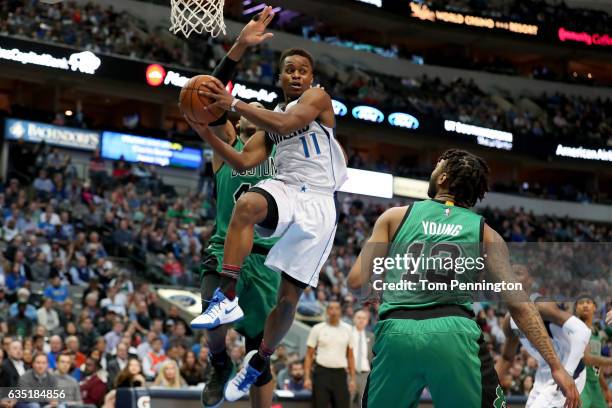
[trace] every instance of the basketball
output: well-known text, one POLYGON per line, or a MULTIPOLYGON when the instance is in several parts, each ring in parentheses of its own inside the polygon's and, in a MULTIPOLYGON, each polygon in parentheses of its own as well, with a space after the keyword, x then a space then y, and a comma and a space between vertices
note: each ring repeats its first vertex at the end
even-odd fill
POLYGON ((203 124, 207 124, 213 122, 221 117, 224 111, 220 108, 204 109, 213 102, 213 100, 197 93, 201 90, 208 91, 207 83, 211 83, 214 77, 207 75, 198 75, 191 78, 183 87, 180 93, 179 104, 181 111, 191 120, 203 124))

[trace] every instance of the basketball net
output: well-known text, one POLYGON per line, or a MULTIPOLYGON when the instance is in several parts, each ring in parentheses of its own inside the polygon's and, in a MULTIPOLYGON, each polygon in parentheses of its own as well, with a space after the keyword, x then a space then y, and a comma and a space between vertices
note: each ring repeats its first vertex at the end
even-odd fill
POLYGON ((224 0, 171 0, 171 14, 170 18, 171 22, 170 31, 175 34, 181 33, 188 38, 194 32, 201 34, 205 31, 213 37, 218 37, 221 33, 226 35, 226 28, 223 16, 224 0))

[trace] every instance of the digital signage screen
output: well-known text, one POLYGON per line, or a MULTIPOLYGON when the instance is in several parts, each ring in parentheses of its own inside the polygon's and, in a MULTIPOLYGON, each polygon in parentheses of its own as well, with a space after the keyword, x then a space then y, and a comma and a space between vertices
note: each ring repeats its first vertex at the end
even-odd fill
POLYGON ((197 148, 184 147, 181 143, 173 142, 161 139, 107 131, 102 132, 102 144, 101 153, 103 158, 117 160, 123 156, 124 160, 131 162, 140 162, 162 166, 178 167, 195 169, 199 168, 202 160, 202 150, 197 148))

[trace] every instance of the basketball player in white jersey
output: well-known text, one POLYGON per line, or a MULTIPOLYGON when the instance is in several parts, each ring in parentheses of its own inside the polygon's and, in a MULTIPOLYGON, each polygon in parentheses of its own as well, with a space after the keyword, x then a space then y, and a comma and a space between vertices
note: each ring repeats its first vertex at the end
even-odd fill
MULTIPOLYGON (((213 328, 236 321, 244 316, 238 304, 236 284, 243 261, 252 249, 254 228, 258 228, 259 235, 280 238, 267 255, 265 265, 282 274, 277 305, 267 318, 260 348, 247 354, 243 369, 226 385, 225 400, 234 401, 247 394, 250 387, 269 364, 269 358, 292 325, 298 300, 304 288, 317 285, 319 272, 330 253, 336 230, 337 215, 335 203, 335 194, 347 177, 346 158, 334 135, 335 120, 331 97, 321 88, 313 87, 314 58, 306 51, 297 47, 283 51, 280 61, 280 80, 285 100, 272 111, 252 106, 230 95, 219 80, 209 86, 210 91, 201 94, 216 101, 211 105, 230 111, 236 112, 263 130, 252 136, 242 151, 238 152, 211 132, 208 127, 195 123, 189 123, 231 167, 239 171, 253 167, 267 159, 273 145, 276 145, 275 162, 277 169, 275 178, 261 182, 239 198, 236 203, 225 241, 221 283, 206 311, 195 319, 200 327, 213 328)), ((266 37, 265 29, 272 16, 271 7, 266 7, 259 18, 260 36, 266 37)), ((255 29, 256 25, 250 24, 242 31, 255 29)))
MULTIPOLYGON (((586 369, 582 359, 591 334, 589 328, 579 319, 568 312, 560 309, 554 302, 538 301, 536 294, 532 298, 549 332, 554 349, 566 371, 574 378, 578 391, 582 392, 586 382, 586 369)), ((502 327, 506 336, 506 340, 502 350, 502 355, 496 364, 496 369, 499 377, 505 374, 511 367, 520 342, 529 354, 537 360, 538 364, 533 386, 526 404, 526 408, 561 408, 565 406, 566 399, 552 377, 550 368, 544 359, 537 350, 521 332, 512 318, 508 314, 504 320, 502 327)), ((517 278, 523 284, 523 288, 528 294, 533 281, 525 265, 512 265, 517 278)))

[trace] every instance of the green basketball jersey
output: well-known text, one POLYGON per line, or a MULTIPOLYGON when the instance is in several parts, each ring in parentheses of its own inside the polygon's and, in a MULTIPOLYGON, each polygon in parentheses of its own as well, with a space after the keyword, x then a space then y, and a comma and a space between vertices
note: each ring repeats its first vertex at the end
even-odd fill
MULTIPOLYGON (((593 328, 591 337, 588 346, 588 352, 592 355, 597 356, 601 356, 602 344, 603 344, 602 339, 597 330, 593 328)), ((587 373, 587 381, 592 382, 599 383, 599 373, 600 367, 588 366, 586 367, 587 373)))
POLYGON ((411 205, 390 244, 388 258, 396 259, 391 268, 387 267, 384 277, 386 287, 374 289, 382 289, 382 303, 380 309, 381 316, 388 312, 396 309, 421 308, 441 304, 456 304, 471 308, 472 296, 470 290, 462 289, 459 284, 474 282, 479 273, 484 269, 484 259, 481 254, 481 243, 484 221, 482 217, 468 209, 433 200, 425 200, 411 205), (424 286, 429 284, 435 285, 435 288, 424 286), (399 258, 404 260, 398 265, 399 258))
MULTIPOLYGON (((221 166, 215 174, 216 188, 216 208, 215 229, 213 235, 210 240, 210 244, 224 245, 228 227, 232 214, 234 206, 239 197, 260 181, 273 177, 275 173, 274 158, 275 148, 273 148, 270 156, 266 161, 255 167, 245 171, 238 172, 225 163, 221 166)), ((265 239, 255 235, 254 244, 268 249, 273 246, 277 239, 265 239)), ((244 144, 238 136, 233 146, 235 150, 240 152, 244 148, 244 144)))

